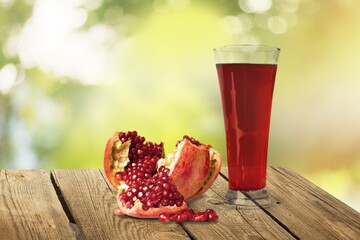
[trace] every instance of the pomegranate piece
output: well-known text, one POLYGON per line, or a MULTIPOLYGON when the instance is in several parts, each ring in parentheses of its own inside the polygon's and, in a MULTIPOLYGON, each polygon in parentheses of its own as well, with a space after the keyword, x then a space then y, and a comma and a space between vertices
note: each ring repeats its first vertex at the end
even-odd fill
POLYGON ((199 196, 207 190, 218 175, 221 165, 222 158, 211 146, 202 144, 193 138, 186 136, 176 144, 176 149, 165 158, 164 153, 163 143, 158 144, 150 142, 146 142, 144 137, 138 135, 137 131, 130 131, 126 132, 116 132, 107 142, 104 155, 104 170, 108 180, 111 185, 118 190, 117 200, 119 208, 115 210, 115 215, 121 215, 125 214, 130 216, 142 218, 158 218, 162 221, 166 222, 172 220, 179 222, 187 220, 195 220, 196 214, 193 210, 188 210, 186 200, 190 200, 199 196))

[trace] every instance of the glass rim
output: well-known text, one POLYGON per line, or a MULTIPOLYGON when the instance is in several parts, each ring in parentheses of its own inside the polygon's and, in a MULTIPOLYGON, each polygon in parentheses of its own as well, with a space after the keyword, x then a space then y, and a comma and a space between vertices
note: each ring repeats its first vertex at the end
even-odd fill
POLYGON ((212 49, 216 52, 216 51, 225 52, 269 52, 278 51, 282 50, 278 47, 275 47, 267 45, 249 44, 235 44, 231 45, 226 45, 212 49))

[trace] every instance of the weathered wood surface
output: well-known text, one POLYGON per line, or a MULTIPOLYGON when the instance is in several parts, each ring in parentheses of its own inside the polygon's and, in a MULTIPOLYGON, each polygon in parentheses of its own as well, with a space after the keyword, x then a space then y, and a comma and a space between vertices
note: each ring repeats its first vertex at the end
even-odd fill
POLYGON ((16 170, 0 170, 0 239, 76 239, 75 234, 55 192, 47 172, 43 170, 28 170, 24 171, 16 170))
MULTIPOLYGON (((265 212, 285 228, 294 236, 300 239, 360 239, 360 214, 356 211, 323 190, 289 169, 278 167, 269 167, 267 174, 267 187, 270 197, 272 203, 271 207, 264 209, 265 212)), ((223 168, 220 172, 227 178, 227 169, 223 168)))
POLYGON ((113 211, 117 206, 115 195, 106 182, 103 171, 98 169, 90 169, 86 170, 55 170, 51 172, 51 176, 64 199, 69 209, 74 220, 77 224, 84 239, 140 239, 144 240, 149 239, 190 239, 182 227, 175 223, 166 224, 154 219, 137 219, 129 217, 118 217, 113 214, 113 211))
POLYGON ((0 239, 150 239, 300 239, 360 239, 360 214, 340 201, 289 169, 271 166, 268 170, 268 177, 267 186, 272 203, 269 208, 241 209, 223 202, 227 187, 227 169, 223 168, 221 174, 209 190, 201 197, 189 203, 191 208, 201 211, 211 208, 217 211, 220 219, 216 222, 184 222, 180 224, 175 222, 163 223, 155 219, 137 219, 125 216, 120 217, 113 215, 113 210, 117 207, 116 194, 108 184, 103 171, 98 169, 82 169, 52 170, 49 175, 45 170, 1 170, 0 175, 0 239))

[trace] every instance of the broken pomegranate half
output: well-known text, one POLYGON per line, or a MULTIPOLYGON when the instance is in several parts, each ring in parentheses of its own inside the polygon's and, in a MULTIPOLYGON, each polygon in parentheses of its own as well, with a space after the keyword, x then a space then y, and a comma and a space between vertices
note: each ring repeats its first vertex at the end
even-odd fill
MULTIPOLYGON (((196 217, 194 213, 192 217, 186 217, 186 212, 189 215, 186 202, 199 196, 209 188, 216 178, 220 170, 222 159, 219 153, 210 146, 201 143, 193 138, 186 136, 176 144, 176 149, 165 158, 163 143, 158 143, 146 142, 144 137, 138 135, 136 131, 130 131, 128 132, 116 132, 108 141, 106 145, 104 157, 104 170, 109 182, 118 192, 117 199, 119 207, 115 210, 115 214, 120 215, 127 215, 142 218, 158 218, 165 221, 168 219, 180 222, 182 219, 195 221, 205 219, 210 221, 218 219, 216 213, 211 212, 210 217, 196 217)), ((199 216, 209 215, 208 212, 197 212, 199 216)))

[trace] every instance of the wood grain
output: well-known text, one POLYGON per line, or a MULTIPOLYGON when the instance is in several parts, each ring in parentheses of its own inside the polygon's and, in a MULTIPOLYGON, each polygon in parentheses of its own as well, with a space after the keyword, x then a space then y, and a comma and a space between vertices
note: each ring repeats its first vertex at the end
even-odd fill
POLYGON ((276 208, 269 209, 269 212, 278 219, 286 223, 288 227, 302 239, 359 239, 360 235, 360 214, 328 193, 294 172, 285 168, 270 168, 268 172, 269 180, 268 188, 274 199, 274 201, 278 203, 276 208))
POLYGON ((76 239, 74 233, 58 199, 51 183, 48 173, 44 170, 0 170, 0 239, 76 239))
POLYGON ((149 239, 189 239, 188 235, 180 225, 174 222, 165 224, 156 219, 137 219, 125 216, 118 217, 113 214, 113 210, 117 207, 116 199, 114 194, 105 180, 103 171, 98 169, 80 169, 78 170, 55 170, 51 171, 51 175, 61 192, 76 223, 84 239, 139 239, 144 240, 149 239))
POLYGON ((323 190, 289 169, 278 167, 269 167, 268 172, 267 186, 272 204, 267 208, 241 209, 233 205, 225 204, 224 199, 228 185, 227 180, 227 169, 222 167, 222 173, 211 187, 204 195, 189 203, 189 207, 201 212, 209 208, 215 209, 220 217, 217 222, 184 222, 180 224, 175 222, 163 223, 156 219, 138 219, 125 216, 119 217, 114 215, 113 211, 117 206, 114 193, 107 183, 103 170, 97 169, 79 169, 53 170, 50 175, 44 170, 0 170, 0 239, 150 239, 268 239, 359 239, 360 233, 360 213, 351 208, 323 190))
MULTIPOLYGON (((289 169, 277 167, 270 167, 267 173, 267 187, 272 205, 268 208, 262 210, 294 235, 301 239, 358 239, 360 235, 360 214, 323 190, 289 169)), ((227 177, 227 169, 223 168, 221 171, 223 175, 227 177)))
POLYGON ((214 209, 219 214, 219 220, 216 222, 203 223, 193 222, 184 222, 183 225, 191 235, 198 239, 295 239, 291 235, 269 217, 263 210, 259 208, 243 210, 236 207, 236 205, 231 205, 224 203, 224 197, 226 193, 228 185, 226 180, 221 176, 218 177, 209 190, 202 196, 191 202, 190 202, 189 206, 196 209, 204 211, 208 208, 214 209))

